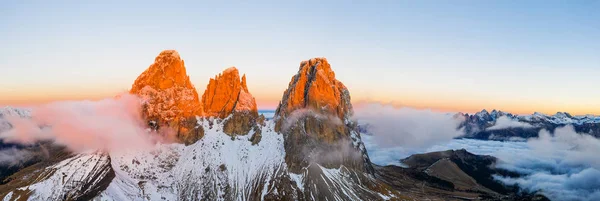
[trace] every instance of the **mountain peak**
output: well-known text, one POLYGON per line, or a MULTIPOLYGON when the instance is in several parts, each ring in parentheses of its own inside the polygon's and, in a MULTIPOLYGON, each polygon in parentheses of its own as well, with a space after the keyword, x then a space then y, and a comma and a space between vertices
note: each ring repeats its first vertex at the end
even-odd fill
POLYGON ((359 133, 355 122, 349 119, 353 112, 349 91, 342 83, 335 78, 335 74, 325 58, 314 58, 301 63, 297 74, 293 76, 275 113, 275 130, 284 134, 285 138, 284 143, 286 151, 286 162, 292 171, 298 171, 312 163, 317 163, 323 166, 335 168, 343 165, 349 168, 372 173, 372 167, 359 133), (338 154, 335 161, 323 161, 315 160, 322 156, 334 153, 341 147, 354 147, 353 151, 338 154))
POLYGON ((239 71, 238 70, 235 66, 231 66, 233 67, 230 67, 222 71, 224 72, 221 73, 225 74, 234 72, 238 72, 238 73, 235 74, 239 74, 239 71))
MULTIPOLYGON (((231 67, 226 69, 214 78, 211 78, 202 97, 202 103, 207 116, 216 117, 226 119, 223 130, 226 134, 233 135, 246 135, 250 130, 254 129, 256 134, 260 135, 256 122, 258 118, 258 113, 256 101, 247 88, 245 74, 240 78, 238 69, 234 67, 231 67)), ((252 141, 256 143, 258 141, 252 141)))
POLYGON ((160 58, 169 58, 180 59, 180 57, 179 53, 175 50, 164 50, 159 53, 159 57, 158 55, 155 60, 156 60, 160 58))
POLYGON ((289 115, 294 111, 298 109, 309 109, 319 113, 323 113, 337 116, 342 120, 352 115, 352 107, 350 101, 350 96, 346 87, 339 81, 335 78, 335 74, 326 58, 313 58, 309 60, 301 62, 298 73, 293 77, 289 84, 288 89, 284 92, 284 96, 276 112, 276 116, 281 117, 285 117, 289 115))
POLYGON ((155 62, 138 77, 131 88, 131 93, 136 93, 142 90, 143 87, 149 86, 157 90, 163 90, 174 87, 194 88, 191 83, 187 74, 184 62, 175 50, 164 50, 155 58, 155 62))
POLYGON ((558 118, 571 118, 573 117, 570 113, 564 112, 557 112, 554 116, 558 118))
POLYGON ((142 113, 144 118, 149 121, 157 122, 161 126, 166 126, 177 131, 177 137, 187 143, 197 140, 203 133, 194 128, 196 122, 195 117, 203 115, 203 109, 196 90, 190 81, 183 61, 175 50, 164 50, 155 58, 155 62, 148 67, 135 81, 129 93, 138 95, 145 101, 143 107, 142 113))
POLYGON ((214 78, 211 78, 202 97, 202 103, 207 116, 212 116, 222 118, 229 116, 233 111, 242 112, 257 113, 257 107, 255 99, 250 93, 247 87, 245 74, 240 79, 239 71, 234 67, 230 67, 225 70, 214 78))

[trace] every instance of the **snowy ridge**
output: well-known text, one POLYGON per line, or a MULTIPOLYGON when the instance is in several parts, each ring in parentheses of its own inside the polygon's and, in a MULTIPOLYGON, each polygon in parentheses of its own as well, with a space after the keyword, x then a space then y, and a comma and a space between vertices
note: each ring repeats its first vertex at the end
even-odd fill
POLYGON ((0 118, 8 116, 15 116, 24 118, 29 117, 31 117, 31 112, 29 109, 15 108, 7 106, 8 107, 0 108, 0 118))
MULTIPOLYGON (((105 154, 98 152, 78 154, 59 163, 46 168, 35 178, 28 178, 38 182, 28 186, 19 188, 20 191, 28 191, 32 192, 28 200, 42 200, 46 201, 51 200, 79 199, 87 195, 93 194, 94 191, 101 190, 97 188, 104 179, 109 178, 112 171, 110 167, 110 158, 105 154)), ((12 199, 11 196, 6 196, 5 199, 12 199)))
POLYGON ((252 197, 251 192, 269 192, 268 185, 257 185, 257 182, 268 183, 274 178, 274 174, 285 170, 283 142, 283 137, 273 131, 271 122, 267 122, 266 126, 262 128, 262 139, 260 143, 253 146, 249 140, 253 132, 245 136, 238 136, 233 140, 222 132, 222 125, 216 123, 211 127, 208 120, 203 120, 200 125, 204 127, 206 134, 202 139, 187 147, 180 144, 158 145, 155 151, 144 153, 111 154, 113 158, 112 165, 116 173, 116 177, 105 192, 100 195, 101 200, 193 200, 197 199, 220 200, 247 200, 252 197), (255 189, 260 186, 264 189, 255 189))
POLYGON ((537 112, 531 115, 520 116, 516 116, 517 119, 523 121, 545 121, 550 122, 556 124, 573 124, 580 125, 588 123, 600 123, 600 116, 590 115, 582 115, 572 116, 568 113, 562 112, 558 112, 553 115, 548 115, 537 112))
POLYGON ((588 123, 600 123, 600 116, 590 115, 592 114, 584 115, 580 115, 572 116, 571 114, 564 112, 558 112, 553 115, 547 115, 539 112, 529 115, 516 115, 508 113, 502 111, 494 110, 491 113, 484 109, 484 110, 478 112, 473 115, 482 121, 494 121, 500 117, 505 116, 511 119, 528 122, 549 122, 555 124, 562 124, 560 125, 571 124, 580 125, 588 123))

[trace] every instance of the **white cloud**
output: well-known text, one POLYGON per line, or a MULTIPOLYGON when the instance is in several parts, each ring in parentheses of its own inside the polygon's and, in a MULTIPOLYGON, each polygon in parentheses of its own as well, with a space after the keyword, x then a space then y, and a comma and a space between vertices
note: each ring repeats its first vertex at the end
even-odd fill
POLYGON ((358 105, 355 109, 355 113, 354 118, 361 124, 369 124, 369 132, 374 136, 363 136, 365 144, 369 150, 370 156, 374 163, 382 165, 397 163, 397 154, 401 154, 405 155, 423 150, 435 144, 449 141, 458 136, 464 133, 456 128, 465 120, 461 117, 455 117, 451 114, 436 112, 429 110, 420 110, 406 107, 400 108, 396 108, 390 105, 372 104, 366 104, 364 105, 358 105))
POLYGON ((598 154, 600 150, 600 140, 586 134, 579 134, 575 132, 572 126, 566 126, 554 130, 553 134, 545 130, 540 131, 539 137, 530 139, 526 142, 513 142, 487 141, 467 139, 454 140, 450 143, 437 145, 427 150, 427 152, 463 148, 475 154, 493 155, 501 160, 496 167, 518 172, 525 175, 520 178, 508 178, 496 176, 498 180, 507 184, 517 184, 524 190, 530 192, 540 191, 552 200, 600 200, 600 158, 598 154))
POLYGON ((289 129, 290 127, 294 125, 300 120, 308 116, 313 117, 321 121, 326 121, 335 125, 342 125, 342 124, 341 120, 337 116, 321 114, 310 109, 299 109, 295 110, 285 118, 285 121, 282 126, 282 129, 285 130, 289 129))
POLYGON ((70 101, 58 102, 32 107, 31 118, 23 118, 10 116, 5 118, 13 126, 11 130, 0 132, 0 138, 9 143, 31 144, 41 140, 52 140, 57 143, 66 146, 72 151, 105 150, 116 151, 127 149, 149 148, 153 139, 157 135, 151 135, 146 132, 146 125, 141 116, 141 109, 140 100, 135 96, 126 94, 117 98, 98 101, 70 101))
POLYGON ((390 164, 397 164, 399 160, 412 154, 453 149, 464 149, 475 154, 496 156, 500 161, 496 167, 518 172, 525 176, 518 178, 508 178, 495 176, 496 179, 507 184, 517 184, 524 190, 528 192, 540 192, 553 200, 600 200, 600 158, 598 154, 600 150, 600 140, 589 135, 576 133, 571 125, 553 130, 553 134, 542 129, 538 138, 533 138, 526 141, 489 141, 470 139, 457 139, 446 142, 441 142, 428 148, 418 151, 405 148, 400 145, 393 147, 381 148, 375 141, 375 136, 364 136, 363 139, 373 161, 377 164, 385 165, 390 164))
POLYGON ((572 126, 567 126, 555 129, 553 135, 545 130, 541 130, 538 138, 530 139, 527 143, 530 150, 526 152, 514 153, 513 157, 501 157, 506 162, 499 167, 527 174, 526 176, 517 179, 509 178, 497 177, 497 179, 508 184, 517 184, 526 190, 531 191, 540 191, 549 197, 554 200, 600 200, 600 157, 597 156, 600 151, 600 140, 589 135, 576 133, 572 126))
POLYGON ((497 130, 509 128, 533 128, 533 126, 529 124, 524 122, 520 122, 516 120, 511 119, 505 116, 500 116, 496 121, 494 125, 486 129, 487 130, 497 130))
POLYGON ((12 147, 13 148, 8 148, 0 150, 0 166, 13 166, 21 164, 27 161, 33 157, 34 155, 35 154, 28 150, 22 150, 12 147))

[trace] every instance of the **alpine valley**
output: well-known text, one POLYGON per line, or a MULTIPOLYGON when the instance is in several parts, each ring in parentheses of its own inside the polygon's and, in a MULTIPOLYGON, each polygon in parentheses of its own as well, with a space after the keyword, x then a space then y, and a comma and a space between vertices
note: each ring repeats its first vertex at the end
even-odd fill
MULTIPOLYGON (((518 187, 505 185, 494 179, 493 175, 520 177, 518 173, 495 168, 497 158, 472 154, 464 150, 452 150, 413 155, 401 161, 408 167, 390 165, 384 166, 373 164, 361 138, 368 130, 368 125, 361 125, 354 118, 350 91, 337 78, 326 58, 314 58, 301 62, 297 74, 293 75, 272 118, 266 118, 258 111, 256 102, 246 83, 252 81, 232 66, 211 79, 203 94, 199 95, 188 76, 184 62, 175 50, 164 50, 156 57, 153 64, 136 79, 129 92, 140 99, 140 115, 145 134, 171 140, 158 140, 146 151, 74 150, 48 139, 25 145, 2 142, 0 149, 19 153, 25 152, 29 155, 16 163, 0 166, 0 199, 5 201, 20 200, 281 200, 548 200, 544 195, 519 191, 518 187)), ((597 137, 600 130, 600 118, 589 116, 572 116, 568 114, 519 116, 496 111, 490 113, 483 111, 474 115, 460 114, 456 116, 467 119, 461 125, 467 138, 507 140, 516 137, 523 138, 536 137, 541 128, 549 129, 572 123, 578 131, 588 132, 597 137), (508 118, 512 121, 523 122, 531 126, 491 129, 500 118, 508 118)), ((15 129, 10 120, 36 118, 36 113, 26 109, 7 108, 0 110, 0 132, 15 129)), ((51 129, 53 125, 38 125, 51 129)))

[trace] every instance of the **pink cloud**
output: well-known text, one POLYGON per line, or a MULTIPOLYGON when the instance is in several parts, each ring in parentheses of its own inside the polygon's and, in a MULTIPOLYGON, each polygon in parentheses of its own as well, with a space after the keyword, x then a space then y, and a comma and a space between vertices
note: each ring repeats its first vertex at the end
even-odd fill
POLYGON ((146 131, 146 125, 140 115, 141 106, 140 101, 136 96, 126 94, 116 98, 97 101, 70 101, 56 102, 32 108, 31 118, 10 117, 6 119, 13 125, 12 129, 0 134, 0 138, 8 142, 27 144, 33 143, 39 140, 53 140, 59 144, 65 145, 73 151, 102 150, 119 151, 117 150, 148 148, 152 146, 153 142, 160 140, 157 135, 152 135, 146 131))

